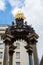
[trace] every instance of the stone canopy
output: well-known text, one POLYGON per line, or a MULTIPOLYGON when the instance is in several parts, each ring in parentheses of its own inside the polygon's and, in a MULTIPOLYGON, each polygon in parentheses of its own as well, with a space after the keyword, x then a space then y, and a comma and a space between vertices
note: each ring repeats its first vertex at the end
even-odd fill
MULTIPOLYGON (((32 52, 34 56, 34 65, 39 65, 39 63, 38 63, 38 56, 37 55, 36 43, 38 38, 39 37, 38 34, 35 32, 34 28, 32 26, 27 24, 26 20, 25 23, 24 22, 25 17, 24 14, 20 12, 17 13, 15 17, 15 22, 16 22, 16 24, 14 22, 12 22, 12 25, 9 25, 9 27, 6 29, 5 34, 3 35, 3 38, 5 43, 5 47, 7 48, 5 49, 4 65, 6 65, 8 61, 8 60, 5 60, 8 59, 8 54, 7 53, 8 53, 8 47, 9 47, 9 53, 10 55, 9 56, 11 58, 9 59, 10 61, 9 65, 12 65, 12 58, 13 58, 14 49, 16 49, 16 46, 13 45, 14 41, 19 40, 19 39, 25 40, 27 42, 27 46, 25 46, 25 49, 27 49, 27 51, 29 55, 30 65, 33 65, 32 63, 32 52), (6 54, 7 54, 7 58, 6 58, 6 54), (6 52, 7 51, 7 52, 6 52), (5 62, 6 61, 6 62, 5 62)), ((40 65, 42 65, 43 64, 43 62, 42 62, 43 60, 43 57, 40 65)))
POLYGON ((16 25, 14 24, 14 22, 12 22, 12 25, 8 27, 8 28, 6 29, 5 34, 3 37, 5 39, 6 38, 8 40, 12 41, 13 42, 19 39, 22 39, 28 42, 31 40, 33 43, 35 39, 36 42, 39 36, 36 34, 35 30, 33 28, 31 25, 27 25, 27 22, 25 21, 25 23, 24 23, 24 18, 23 17, 25 17, 24 15, 22 15, 23 13, 21 15, 21 12, 17 13, 15 17, 15 22, 16 22, 16 25), (19 17, 19 14, 21 17, 19 17), (24 16, 22 17, 22 16, 24 16), (33 37, 31 38, 31 37, 33 37))

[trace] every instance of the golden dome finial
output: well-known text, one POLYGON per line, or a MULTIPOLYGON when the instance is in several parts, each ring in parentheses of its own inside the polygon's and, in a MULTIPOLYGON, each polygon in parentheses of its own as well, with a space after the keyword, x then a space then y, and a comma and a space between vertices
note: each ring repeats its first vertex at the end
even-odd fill
POLYGON ((20 9, 17 13, 22 13, 20 9))
POLYGON ((15 19, 20 18, 25 19, 25 17, 23 13, 19 10, 15 16, 15 19))

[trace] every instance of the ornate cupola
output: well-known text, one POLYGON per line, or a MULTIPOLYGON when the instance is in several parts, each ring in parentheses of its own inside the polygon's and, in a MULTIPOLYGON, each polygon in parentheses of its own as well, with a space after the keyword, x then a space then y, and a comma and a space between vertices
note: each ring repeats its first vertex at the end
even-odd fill
MULTIPOLYGON (((4 64, 3 65, 7 65, 8 64, 8 65, 13 65, 12 61, 13 62, 13 55, 15 51, 14 51, 16 49, 16 46, 14 45, 14 43, 16 40, 21 40, 21 39, 27 42, 27 45, 25 46, 25 48, 27 51, 29 56, 29 61, 30 62, 29 65, 39 65, 38 61, 37 48, 36 48, 36 43, 39 41, 37 40, 39 36, 37 34, 35 31, 33 27, 31 27, 32 26, 27 24, 26 20, 25 23, 24 22, 25 17, 24 14, 21 11, 18 11, 17 14, 15 16, 16 25, 14 24, 14 22, 12 22, 12 25, 10 26, 6 29, 5 34, 2 35, 4 40, 3 42, 5 43, 5 55, 4 55, 4 64), (8 59, 9 59, 9 64, 8 64, 8 59), (33 56, 33 59, 32 59, 32 56, 33 56), (32 62, 34 62, 34 64, 32 62)), ((43 63, 41 62, 41 64, 40 65, 43 65, 43 63)), ((24 45, 23 46, 24 46, 24 45)), ((26 59, 27 60, 27 59, 26 59)), ((42 61, 43 61, 43 60, 42 61)))
POLYGON ((19 10, 15 16, 16 24, 17 27, 21 28, 23 26, 25 17, 24 14, 20 11, 19 10))

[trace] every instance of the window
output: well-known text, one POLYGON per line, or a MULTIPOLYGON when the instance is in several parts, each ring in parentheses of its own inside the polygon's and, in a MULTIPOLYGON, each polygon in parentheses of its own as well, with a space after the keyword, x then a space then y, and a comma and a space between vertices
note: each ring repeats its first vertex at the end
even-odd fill
POLYGON ((3 54, 3 52, 0 52, 0 58, 2 58, 3 54))
POLYGON ((20 52, 16 52, 16 58, 19 59, 20 59, 20 52))
POLYGON ((1 40, 3 40, 3 37, 1 35, 1 40))
POLYGON ((16 62, 16 65, 20 65, 20 62, 16 62))
POLYGON ((0 39, 1 41, 1 37, 0 35, 0 39))
POLYGON ((18 43, 16 43, 17 49, 20 49, 20 44, 18 43))
POLYGON ((0 62, 0 65, 2 65, 2 62, 0 62))
POLYGON ((2 36, 0 36, 0 40, 3 40, 2 36))
POLYGON ((4 48, 4 44, 2 43, 0 43, 0 49, 3 49, 4 48))

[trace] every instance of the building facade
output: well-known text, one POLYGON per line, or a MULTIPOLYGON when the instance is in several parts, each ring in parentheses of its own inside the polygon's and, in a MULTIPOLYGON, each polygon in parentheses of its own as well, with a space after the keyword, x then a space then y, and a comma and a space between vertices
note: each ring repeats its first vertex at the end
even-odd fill
POLYGON ((0 25, 0 65, 3 65, 4 55, 5 44, 3 43, 2 34, 6 33, 5 32, 5 29, 8 27, 5 25, 0 25))
MULTIPOLYGON (((23 40, 22 39, 20 40, 16 40, 18 41, 14 42, 14 45, 18 47, 15 49, 15 52, 13 56, 13 65, 25 65, 23 64, 27 65, 28 63, 28 54, 26 53, 26 49, 23 47, 26 46, 27 43, 23 40)), ((2 36, 5 32, 6 28, 8 28, 8 25, 0 25, 0 65, 3 65, 4 57, 5 48, 5 44, 3 43, 4 39, 3 41, 2 36)), ((8 62, 9 64, 9 59, 8 62)))
MULTIPOLYGON (((23 13, 22 12, 18 12, 15 16, 15 20, 16 24, 15 25, 13 21, 12 24, 13 25, 0 25, 0 65, 39 65, 38 58, 37 49, 36 45, 38 41, 37 39, 39 38, 38 34, 35 32, 34 28, 31 27, 31 25, 27 25, 27 24, 26 20, 24 24, 24 21, 25 17, 23 13), (29 63, 28 64, 28 62, 29 62, 29 63)), ((42 58, 41 65, 43 64, 42 62, 43 60, 42 58)))

